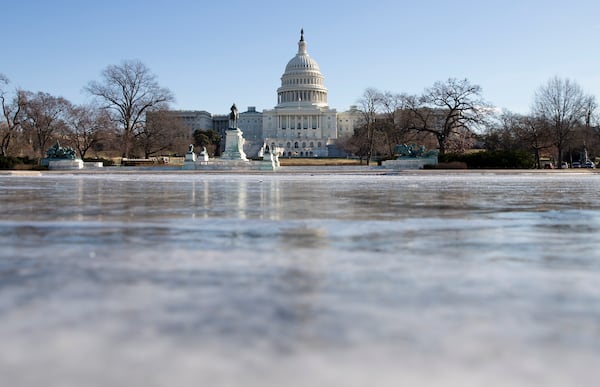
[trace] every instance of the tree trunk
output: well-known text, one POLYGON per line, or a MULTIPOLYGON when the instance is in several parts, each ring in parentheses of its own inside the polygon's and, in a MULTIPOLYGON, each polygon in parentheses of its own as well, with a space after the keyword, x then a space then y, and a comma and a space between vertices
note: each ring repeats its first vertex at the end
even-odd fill
POLYGON ((437 136, 439 148, 439 154, 445 154, 446 149, 445 148, 445 136, 441 135, 439 135, 437 136))

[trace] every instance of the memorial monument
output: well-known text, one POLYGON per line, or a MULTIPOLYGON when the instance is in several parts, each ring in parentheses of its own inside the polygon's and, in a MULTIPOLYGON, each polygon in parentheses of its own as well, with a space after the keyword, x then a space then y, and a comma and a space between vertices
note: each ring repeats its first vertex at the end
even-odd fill
POLYGON ((280 168, 279 155, 276 149, 271 149, 268 144, 264 144, 259 153, 262 153, 262 160, 258 162, 258 169, 263 170, 276 170, 280 168))
POLYGON ((205 163, 209 161, 209 156, 206 147, 203 147, 203 148, 199 155, 198 156, 198 161, 202 163, 205 163))
POLYGON ((238 110, 235 103, 231 106, 229 118, 229 127, 226 132, 225 145, 225 149, 221 156, 221 160, 239 161, 248 162, 246 155, 244 152, 243 147, 245 141, 243 137, 243 132, 237 127, 239 116, 238 110))
POLYGON ((437 165, 438 161, 438 152, 435 150, 431 150, 427 151, 423 145, 418 146, 414 144, 409 145, 405 144, 399 144, 394 148, 394 152, 397 157, 395 160, 387 160, 382 163, 382 166, 386 168, 397 169, 423 169, 425 165, 437 165))
POLYGON ((190 144, 188 148, 188 150, 185 155, 185 162, 195 162, 197 159, 196 155, 194 152, 194 145, 192 144, 190 144))
POLYGON ((194 151, 194 145, 190 144, 188 148, 188 150, 185 155, 183 169, 187 170, 194 169, 195 169, 195 164, 197 160, 197 157, 194 151))
POLYGON ((57 139, 56 143, 46 151, 46 158, 41 159, 40 164, 47 167, 52 170, 55 169, 64 170, 81 169, 84 167, 84 163, 82 159, 76 157, 76 153, 74 149, 70 147, 62 147, 57 139))

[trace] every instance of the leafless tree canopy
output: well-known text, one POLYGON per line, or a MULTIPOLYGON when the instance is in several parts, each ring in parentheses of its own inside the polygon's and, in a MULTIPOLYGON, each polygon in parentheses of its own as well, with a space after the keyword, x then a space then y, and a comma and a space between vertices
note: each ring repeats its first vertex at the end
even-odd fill
POLYGON ((16 90, 13 97, 11 98, 8 92, 9 79, 4 75, 0 73, 0 102, 2 106, 3 119, 0 125, 0 156, 7 156, 9 152, 9 148, 13 139, 21 127, 22 114, 25 104, 25 93, 21 90, 16 90))
POLYGON ((122 156, 128 158, 134 136, 144 127, 145 113, 154 106, 165 103, 171 102, 175 99, 169 90, 160 86, 155 77, 143 63, 137 60, 123 61, 120 65, 110 65, 102 73, 102 81, 91 81, 86 88, 90 94, 100 99, 106 109, 112 110, 113 115, 120 125, 122 132, 122 156))
POLYGON ((443 153, 448 150, 462 151, 472 145, 472 134, 485 124, 491 112, 490 105, 482 99, 480 86, 471 84, 468 80, 451 79, 445 82, 437 82, 421 95, 410 95, 381 92, 372 88, 367 88, 359 101, 363 117, 362 126, 355 131, 354 139, 343 142, 348 149, 361 152, 359 156, 365 156, 368 160, 375 152, 386 157, 392 157, 395 145, 412 141, 428 146, 432 143, 443 153))
POLYGON ((412 113, 411 121, 414 130, 433 134, 437 138, 440 154, 444 154, 449 146, 462 148, 462 142, 479 126, 485 125, 487 117, 491 114, 491 106, 481 97, 481 87, 470 83, 467 79, 457 79, 451 78, 444 82, 437 82, 430 88, 426 89, 422 96, 407 96, 406 101, 406 108, 412 113))
POLYGON ((595 106, 595 101, 593 97, 586 95, 578 84, 568 79, 562 79, 558 77, 554 77, 548 81, 546 85, 541 86, 535 94, 533 108, 533 116, 546 123, 550 129, 552 141, 557 150, 559 164, 562 160, 562 154, 565 147, 571 138, 576 127, 585 123, 589 124, 592 113, 595 106))
POLYGON ((527 151, 533 154, 537 168, 541 168, 541 158, 542 152, 552 147, 547 126, 543 121, 530 115, 524 115, 516 114, 508 111, 504 111, 499 116, 496 122, 490 125, 487 132, 484 137, 486 149, 491 151, 502 150, 527 151))
POLYGON ((165 105, 165 109, 152 110, 147 113, 147 122, 143 129, 139 133, 137 142, 141 151, 146 158, 165 151, 184 151, 192 139, 192 134, 191 130, 180 118, 169 113, 165 105))
POLYGON ((57 138, 60 133, 65 130, 65 115, 71 105, 69 101, 61 97, 56 97, 44 92, 32 93, 27 91, 26 96, 26 103, 24 111, 24 119, 22 123, 24 129, 31 140, 35 151, 43 158, 46 151, 57 138))
POLYGON ((380 92, 373 88, 369 88, 364 91, 362 98, 359 100, 361 108, 363 125, 363 129, 361 132, 365 138, 366 145, 360 151, 360 156, 366 156, 367 164, 368 165, 372 155, 375 143, 375 130, 376 120, 378 112, 377 109, 380 97, 380 92))
POLYGON ((72 106, 68 111, 66 119, 67 131, 66 136, 69 140, 69 142, 78 152, 81 158, 85 158, 88 151, 100 143, 101 141, 106 140, 110 137, 112 129, 112 122, 107 112, 92 105, 83 105, 79 106, 72 106))

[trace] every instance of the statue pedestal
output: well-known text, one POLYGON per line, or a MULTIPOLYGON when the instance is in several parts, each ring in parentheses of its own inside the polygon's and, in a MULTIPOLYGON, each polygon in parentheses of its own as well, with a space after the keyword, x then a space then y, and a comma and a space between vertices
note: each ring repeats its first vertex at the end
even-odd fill
POLYGON ((277 152, 274 153, 272 149, 270 149, 268 145, 265 144, 259 153, 262 153, 262 161, 259 161, 257 164, 259 170, 269 170, 273 171, 279 169, 280 167, 278 156, 277 152))
POLYGON ((48 169, 53 170, 72 170, 83 169, 84 165, 83 160, 79 159, 49 159, 48 162, 48 169))
POLYGON ((391 169, 408 170, 423 169, 425 165, 438 165, 437 157, 430 157, 428 158, 399 158, 395 160, 389 160, 383 161, 382 166, 385 168, 391 169))
POLYGON ((248 161, 243 149, 244 140, 243 137, 243 132, 238 128, 231 128, 226 131, 225 150, 222 154, 220 158, 222 160, 237 160, 248 161))
POLYGON ((193 152, 187 152, 185 155, 185 162, 195 162, 197 158, 195 153, 193 152))
POLYGON ((203 151, 199 154, 198 161, 203 162, 208 162, 209 160, 208 152, 207 154, 206 151, 203 151))
POLYGON ((262 161, 258 161, 257 164, 259 170, 270 170, 272 171, 278 169, 278 166, 272 153, 266 153, 263 155, 263 159, 262 161))

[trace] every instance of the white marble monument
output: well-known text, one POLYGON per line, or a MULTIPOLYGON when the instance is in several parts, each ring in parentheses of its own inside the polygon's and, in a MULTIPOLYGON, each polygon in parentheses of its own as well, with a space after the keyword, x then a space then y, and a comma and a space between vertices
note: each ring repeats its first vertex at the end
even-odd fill
POLYGON ((239 114, 235 104, 233 104, 231 108, 229 127, 226 132, 225 145, 225 149, 221 156, 221 160, 240 161, 247 162, 249 161, 243 149, 244 142, 243 133, 237 126, 239 114))
POLYGON ((280 167, 278 154, 276 150, 270 148, 268 144, 265 144, 261 149, 262 157, 262 161, 258 161, 258 170, 276 170, 280 167))

